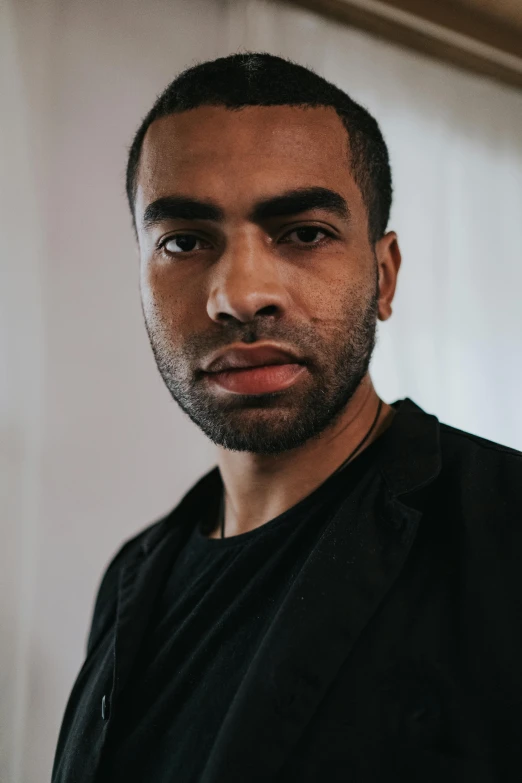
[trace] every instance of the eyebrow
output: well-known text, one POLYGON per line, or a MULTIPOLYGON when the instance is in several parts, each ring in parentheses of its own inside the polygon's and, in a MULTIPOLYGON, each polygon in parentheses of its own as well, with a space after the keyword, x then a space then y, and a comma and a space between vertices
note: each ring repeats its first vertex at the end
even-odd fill
MULTIPOLYGON (((345 220, 350 220, 350 211, 346 201, 338 192, 323 187, 316 186, 289 190, 279 195, 263 199, 256 203, 248 216, 250 222, 259 223, 270 218, 296 215, 306 211, 317 209, 329 212, 345 220)), ((157 199, 146 207, 143 216, 144 228, 150 228, 166 220, 184 219, 189 220, 205 220, 223 223, 226 213, 213 201, 204 201, 180 195, 172 195, 157 199)))

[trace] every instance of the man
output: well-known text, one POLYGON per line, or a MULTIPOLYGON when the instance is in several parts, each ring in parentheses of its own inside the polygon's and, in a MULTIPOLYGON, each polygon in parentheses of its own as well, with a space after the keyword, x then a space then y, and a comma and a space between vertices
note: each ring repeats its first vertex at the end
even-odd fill
POLYGON ((140 252, 140 286, 146 327, 160 373, 176 402, 218 447, 218 466, 203 477, 172 512, 125 543, 107 567, 99 588, 84 662, 67 704, 55 756, 52 783, 132 782, 381 781, 519 781, 522 774, 522 639, 520 491, 522 454, 443 425, 408 399, 388 405, 379 400, 368 373, 377 321, 389 319, 401 260, 396 233, 387 230, 392 188, 386 145, 375 120, 343 92, 303 66, 263 53, 244 53, 197 65, 181 74, 162 94, 139 128, 129 154, 127 190, 140 252))

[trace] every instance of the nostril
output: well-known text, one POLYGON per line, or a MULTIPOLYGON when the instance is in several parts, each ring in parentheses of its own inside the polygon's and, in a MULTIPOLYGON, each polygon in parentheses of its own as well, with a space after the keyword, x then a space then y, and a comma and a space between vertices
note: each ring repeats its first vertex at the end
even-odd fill
POLYGON ((276 305, 268 305, 258 310, 256 314, 259 315, 273 315, 277 314, 278 309, 276 305))

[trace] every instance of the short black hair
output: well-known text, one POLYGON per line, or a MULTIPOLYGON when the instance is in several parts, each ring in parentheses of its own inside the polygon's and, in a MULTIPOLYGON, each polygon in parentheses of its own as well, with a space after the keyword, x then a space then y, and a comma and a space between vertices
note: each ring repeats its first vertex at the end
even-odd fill
POLYGON ((142 145, 148 127, 156 119, 202 106, 222 106, 234 111, 249 106, 289 105, 303 107, 329 106, 335 109, 348 133, 351 171, 360 190, 367 210, 369 239, 374 244, 386 231, 392 200, 392 184, 388 150, 378 124, 372 115, 343 91, 310 69, 288 59, 263 52, 243 52, 199 63, 179 74, 158 97, 137 131, 129 150, 126 177, 126 190, 133 221, 136 229, 134 209, 137 175, 142 145))

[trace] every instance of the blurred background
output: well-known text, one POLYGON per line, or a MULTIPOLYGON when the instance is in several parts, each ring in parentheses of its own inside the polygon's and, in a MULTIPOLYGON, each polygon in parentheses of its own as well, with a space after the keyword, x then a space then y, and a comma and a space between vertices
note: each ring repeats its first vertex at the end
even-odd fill
POLYGON ((194 0, 0 0, 0 490, 0 783, 42 783, 49 780, 58 732, 70 690, 82 664, 95 594, 104 569, 120 544, 174 507, 193 482, 215 463, 214 448, 176 407, 157 372, 142 320, 138 283, 138 258, 123 188, 126 156, 134 131, 158 94, 180 71, 201 61, 239 51, 258 50, 288 56, 333 81, 376 115, 389 146, 395 183, 395 199, 389 227, 398 231, 403 257, 393 318, 380 326, 372 373, 378 392, 388 402, 408 396, 447 423, 522 451, 522 331, 520 234, 522 214, 522 3, 518 0, 310 0, 306 2, 194 0))

